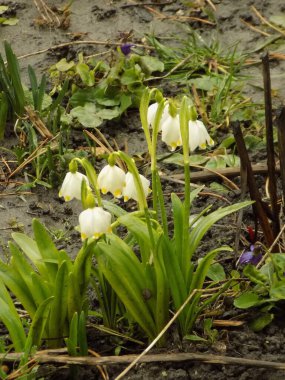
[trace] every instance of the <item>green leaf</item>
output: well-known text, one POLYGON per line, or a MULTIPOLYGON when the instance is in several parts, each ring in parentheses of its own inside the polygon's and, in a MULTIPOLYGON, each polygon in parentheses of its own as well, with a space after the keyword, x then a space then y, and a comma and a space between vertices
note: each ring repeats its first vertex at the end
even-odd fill
POLYGON ((258 284, 265 286, 268 281, 268 277, 264 274, 259 271, 254 265, 249 264, 245 266, 243 270, 243 274, 250 279, 253 283, 258 284))
POLYGON ((5 12, 9 9, 9 7, 5 5, 0 5, 0 14, 1 14, 5 12))
POLYGON ((103 120, 103 119, 98 116, 97 111, 95 104, 91 103, 86 103, 83 107, 81 106, 76 107, 71 110, 70 114, 71 114, 73 118, 77 118, 80 123, 86 128, 94 128, 98 127, 102 124, 103 120))
POLYGON ((191 258, 193 254, 196 250, 201 240, 205 234, 211 227, 215 223, 219 220, 230 214, 235 212, 244 207, 246 207, 252 204, 251 200, 250 201, 242 202, 237 204, 221 208, 198 220, 196 225, 192 229, 190 232, 189 243, 190 241, 189 253, 191 258))
POLYGON ((205 166, 205 168, 214 169, 218 169, 225 168, 227 165, 225 161, 224 156, 219 155, 211 157, 205 166))
POLYGON ((8 99, 5 93, 6 92, 1 92, 0 95, 0 140, 3 139, 5 130, 8 113, 9 108, 9 104, 8 99))
POLYGON ((51 297, 42 302, 42 303, 39 307, 36 312, 29 330, 29 333, 26 341, 25 348, 25 353, 24 357, 21 362, 21 364, 26 361, 33 347, 35 346, 39 348, 41 344, 42 337, 48 317, 50 304, 53 299, 53 297, 51 297))
POLYGON ((96 115, 100 118, 106 120, 111 120, 120 116, 121 114, 121 110, 119 107, 115 107, 113 108, 105 108, 98 111, 96 115))
POLYGON ((58 71, 65 72, 70 70, 74 68, 75 66, 75 65, 74 61, 67 62, 66 58, 62 58, 60 61, 55 64, 55 66, 58 71))
POLYGON ((164 63, 157 58, 156 57, 148 56, 141 56, 140 59, 140 64, 144 72, 145 72, 149 75, 153 73, 154 72, 163 72, 164 70, 164 63))
POLYGON ((190 334, 186 334, 183 338, 183 339, 188 340, 195 342, 195 341, 198 342, 206 342, 208 341, 204 338, 200 337, 196 335, 190 334))
POLYGON ((277 300, 284 300, 285 298, 285 278, 284 280, 278 281, 272 284, 269 293, 271 298, 277 300))
POLYGON ((261 313, 263 314, 249 323, 249 326, 253 331, 258 332, 262 330, 264 328, 271 323, 274 318, 274 314, 266 313, 261 313))
POLYGON ((19 20, 18 18, 12 17, 14 18, 10 17, 12 18, 7 18, 6 20, 1 23, 4 25, 8 25, 12 26, 18 24, 19 20))
POLYGON ((90 71, 89 67, 87 64, 83 63, 80 63, 76 65, 76 71, 77 73, 80 77, 83 83, 87 86, 94 86, 95 80, 93 71, 90 71))
POLYGON ((207 273, 207 277, 216 282, 225 280, 226 279, 226 275, 224 269, 222 265, 218 263, 213 263, 209 268, 208 272, 207 273))
POLYGON ((66 331, 64 330, 67 314, 68 284, 69 286, 68 269, 67 263, 64 260, 61 264, 55 279, 54 294, 54 299, 51 305, 50 309, 49 322, 48 320, 49 337, 55 339, 50 346, 57 347, 60 342, 61 338, 66 331))
POLYGON ((0 319, 5 325, 9 332, 10 337, 14 346, 15 351, 22 352, 25 346, 26 338, 25 332, 20 318, 18 314, 11 298, 6 288, 0 279, 0 319))
POLYGON ((285 15, 283 14, 276 14, 278 15, 273 15, 269 17, 269 20, 270 22, 282 27, 285 28, 285 15))
POLYGON ((256 293, 249 291, 242 294, 237 298, 234 301, 234 305, 238 308, 242 309, 246 309, 251 307, 258 306, 263 303, 263 301, 256 293))

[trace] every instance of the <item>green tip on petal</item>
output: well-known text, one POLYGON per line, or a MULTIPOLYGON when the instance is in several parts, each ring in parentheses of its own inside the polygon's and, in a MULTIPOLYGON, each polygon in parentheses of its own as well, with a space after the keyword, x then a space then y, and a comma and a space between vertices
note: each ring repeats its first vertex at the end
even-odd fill
POLYGON ((196 121, 198 116, 197 113, 196 109, 193 105, 192 107, 191 105, 189 113, 189 117, 191 121, 196 121))
POLYGON ((108 158, 108 163, 110 166, 114 166, 116 163, 116 156, 112 153, 111 153, 108 158))
POLYGON ((75 160, 71 160, 71 162, 69 164, 69 171, 72 173, 76 173, 78 169, 78 166, 76 161, 75 160))

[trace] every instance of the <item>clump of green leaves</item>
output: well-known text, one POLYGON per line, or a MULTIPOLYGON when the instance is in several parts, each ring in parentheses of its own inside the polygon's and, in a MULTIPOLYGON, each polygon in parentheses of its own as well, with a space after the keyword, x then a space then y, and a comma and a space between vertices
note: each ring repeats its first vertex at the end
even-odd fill
POLYGON ((50 68, 50 77, 54 84, 54 91, 60 88, 64 79, 68 79, 70 83, 70 95, 69 104, 72 108, 69 115, 80 124, 87 128, 94 128, 100 126, 104 121, 118 118, 130 107, 138 107, 142 92, 145 87, 144 82, 153 72, 162 72, 164 69, 164 64, 156 58, 147 55, 131 54, 128 57, 119 51, 114 56, 112 62, 98 61, 92 58, 85 60, 80 53, 78 63, 73 61, 67 62, 65 58, 58 62, 50 68))
POLYGON ((259 308, 259 316, 251 322, 251 327, 256 331, 261 330, 273 320, 274 316, 273 310, 276 308, 281 301, 285 300, 285 253, 275 253, 270 255, 266 263, 262 267, 258 268, 251 264, 246 265, 243 270, 243 275, 250 280, 252 286, 242 293, 234 302, 235 306, 242 309, 254 308, 259 308))
POLYGON ((10 14, 10 11, 9 6, 5 5, 0 5, 0 24, 5 25, 16 25, 19 21, 19 19, 15 17, 10 17, 9 12, 10 14))

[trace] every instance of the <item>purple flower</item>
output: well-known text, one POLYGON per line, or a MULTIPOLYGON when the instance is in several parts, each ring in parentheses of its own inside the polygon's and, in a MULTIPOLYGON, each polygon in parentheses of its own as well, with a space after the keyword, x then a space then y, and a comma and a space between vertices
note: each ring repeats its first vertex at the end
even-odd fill
POLYGON ((124 43, 126 44, 122 44, 120 48, 121 48, 122 53, 127 56, 129 53, 130 55, 131 49, 134 45, 130 43, 124 43))
POLYGON ((251 245, 249 251, 244 250, 238 260, 237 265, 251 264, 256 266, 262 258, 262 254, 258 248, 253 245, 251 245))

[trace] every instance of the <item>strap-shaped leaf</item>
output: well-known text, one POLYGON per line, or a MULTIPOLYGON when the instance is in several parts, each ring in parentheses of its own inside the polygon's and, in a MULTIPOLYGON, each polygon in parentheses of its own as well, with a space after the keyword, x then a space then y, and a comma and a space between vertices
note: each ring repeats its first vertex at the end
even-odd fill
POLYGON ((0 319, 5 325, 9 332, 10 337, 12 341, 15 351, 21 352, 24 350, 26 339, 26 335, 20 318, 18 314, 10 296, 6 288, 0 279, 0 319))
MULTIPOLYGON (((68 268, 66 262, 63 262, 59 269, 55 280, 55 284, 53 297, 53 301, 50 307, 49 323, 48 325, 49 337, 56 338, 60 340, 63 337, 67 314, 68 284, 69 286, 68 268)), ((57 339, 52 344, 56 346, 58 343, 57 339)))

